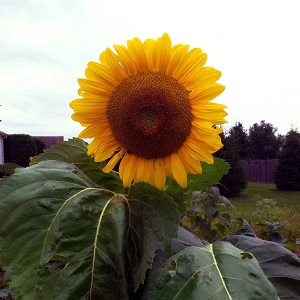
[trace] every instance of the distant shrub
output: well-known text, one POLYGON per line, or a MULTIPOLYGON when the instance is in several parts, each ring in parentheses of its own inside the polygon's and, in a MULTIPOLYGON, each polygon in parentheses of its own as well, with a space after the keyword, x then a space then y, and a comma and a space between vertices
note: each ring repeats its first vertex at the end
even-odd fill
POLYGON ((19 168, 20 166, 16 164, 12 163, 5 163, 0 165, 0 178, 3 178, 5 176, 9 176, 13 174, 16 168, 19 168))
POLYGON ((30 161, 30 157, 36 156, 40 153, 42 153, 45 148, 45 143, 41 140, 25 134, 14 134, 12 135, 8 135, 4 142, 4 161, 7 163, 14 163, 23 167, 27 167, 30 161))
POLYGON ((232 164, 229 161, 230 167, 228 174, 223 176, 223 177, 220 181, 221 185, 218 186, 220 190, 221 194, 227 197, 237 197, 240 193, 246 189, 248 183, 244 170, 239 162, 232 164))
POLYGON ((276 170, 274 174, 274 181, 278 189, 283 190, 300 190, 300 133, 295 130, 291 130, 287 133, 279 158, 279 162, 276 170))
POLYGON ((220 181, 221 185, 218 186, 221 194, 227 197, 236 197, 246 188, 248 183, 246 175, 240 163, 240 158, 236 147, 232 140, 224 137, 224 135, 221 135, 224 146, 215 154, 215 156, 223 159, 229 163, 230 167, 228 174, 224 175, 220 181))

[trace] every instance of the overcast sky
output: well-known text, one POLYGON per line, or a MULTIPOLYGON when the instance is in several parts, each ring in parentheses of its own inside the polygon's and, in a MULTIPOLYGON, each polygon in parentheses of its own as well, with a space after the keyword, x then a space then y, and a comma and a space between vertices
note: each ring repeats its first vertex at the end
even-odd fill
POLYGON ((70 118, 72 111, 69 107, 69 102, 77 97, 78 84, 76 79, 83 76, 88 61, 98 61, 99 54, 107 47, 111 48, 115 44, 125 44, 127 39, 131 39, 136 36, 143 40, 147 38, 156 38, 164 33, 168 32, 174 44, 182 43, 201 48, 208 54, 207 66, 212 66, 223 72, 219 82, 226 86, 226 91, 215 100, 228 106, 227 129, 239 120, 246 129, 262 120, 273 124, 281 134, 285 134, 292 127, 300 129, 300 42, 300 0, 294 0, 209 0, 182 1, 104 0, 0 0, 0 120, 0 131, 10 134, 19 133, 34 135, 62 135, 67 139, 78 135, 83 128, 70 118))

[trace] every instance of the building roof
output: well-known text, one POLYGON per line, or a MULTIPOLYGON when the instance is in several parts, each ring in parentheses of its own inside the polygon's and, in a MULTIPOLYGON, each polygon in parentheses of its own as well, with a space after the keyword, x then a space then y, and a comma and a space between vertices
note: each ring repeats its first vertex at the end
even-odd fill
POLYGON ((4 139, 7 135, 7 134, 1 131, 0 132, 0 137, 4 137, 4 139))

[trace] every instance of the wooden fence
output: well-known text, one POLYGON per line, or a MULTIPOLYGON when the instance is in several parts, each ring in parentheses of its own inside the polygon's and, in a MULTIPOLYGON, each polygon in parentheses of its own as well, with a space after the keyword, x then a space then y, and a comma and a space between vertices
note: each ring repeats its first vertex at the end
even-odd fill
POLYGON ((270 159, 268 160, 241 160, 241 163, 246 175, 249 182, 274 183, 273 176, 275 170, 276 170, 278 163, 279 159, 270 159))

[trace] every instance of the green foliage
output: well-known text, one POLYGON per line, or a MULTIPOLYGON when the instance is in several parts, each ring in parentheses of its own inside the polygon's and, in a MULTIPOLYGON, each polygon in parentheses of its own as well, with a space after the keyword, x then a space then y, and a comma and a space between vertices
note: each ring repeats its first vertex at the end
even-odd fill
POLYGON ((0 255, 14 295, 22 299, 67 299, 75 295, 79 298, 87 296, 93 299, 128 299, 128 293, 138 289, 140 284, 144 282, 146 271, 150 268, 157 249, 170 250, 172 237, 176 236, 180 219, 174 202, 168 195, 146 183, 140 183, 133 186, 128 196, 101 189, 73 165, 58 161, 48 160, 18 171, 12 176, 3 180, 0 186, 0 255), (135 285, 129 289, 127 282, 131 277, 135 285), (129 279, 124 275, 131 274, 129 279))
POLYGON ((224 300, 228 299, 259 299, 272 300, 277 299, 277 294, 275 289, 265 276, 256 259, 250 254, 240 250, 228 243, 221 242, 217 242, 203 247, 197 247, 191 246, 184 249, 167 260, 162 267, 150 276, 146 291, 142 299, 199 299, 220 299, 224 300), (241 282, 243 283, 242 289, 241 282))
POLYGON ((15 172, 15 169, 20 167, 19 165, 12 163, 5 163, 0 165, 0 178, 4 177, 5 176, 9 176, 15 172))
POLYGON ((76 294, 79 299, 87 295, 91 298, 103 297, 103 293, 110 299, 126 299, 127 288, 124 265, 122 257, 127 220, 122 196, 106 190, 100 189, 74 166, 59 162, 51 161, 46 161, 25 169, 20 169, 12 176, 1 181, 0 224, 0 247, 1 259, 7 275, 11 280, 10 287, 17 298, 28 299, 67 299, 76 294), (96 270, 106 269, 105 273, 96 270))
POLYGON ((292 130, 287 133, 282 149, 279 159, 279 163, 275 172, 274 176, 274 180, 276 185, 278 189, 283 190, 296 190, 300 191, 300 133, 295 130, 292 130))
POLYGON ((220 181, 221 185, 219 185, 220 190, 223 195, 230 198, 237 197, 240 193, 244 191, 247 186, 248 182, 244 170, 239 162, 235 164, 231 165, 231 167, 228 173, 228 175, 225 175, 220 181))
POLYGON ((262 198, 256 202, 256 205, 257 209, 252 213, 259 219, 261 224, 265 225, 269 222, 273 222, 278 221, 276 211, 280 209, 278 208, 277 204, 277 201, 273 199, 266 198, 262 198))
POLYGON ((229 135, 226 137, 228 141, 228 143, 233 144, 238 155, 240 159, 245 159, 247 158, 248 144, 248 135, 246 130, 241 122, 237 122, 236 124, 229 129, 229 135))
POLYGON ((190 203, 190 199, 189 193, 193 191, 205 190, 212 185, 219 183, 219 180, 228 172, 229 166, 224 160, 218 158, 214 158, 214 164, 210 165, 206 163, 201 163, 202 167, 202 173, 193 175, 188 173, 188 184, 187 188, 181 188, 177 182, 169 177, 167 178, 166 185, 164 189, 168 195, 170 195, 178 205, 178 209, 181 215, 185 215, 187 212, 187 208, 190 203))
POLYGON ((224 146, 215 154, 216 156, 225 159, 229 163, 230 167, 228 173, 224 175, 220 181, 219 187, 221 194, 227 197, 235 197, 239 195, 247 186, 248 182, 243 168, 240 163, 240 158, 234 140, 229 137, 225 137, 223 133, 221 136, 224 146))
POLYGON ((277 231, 285 225, 279 221, 276 213, 279 209, 276 200, 266 198, 262 198, 256 202, 257 209, 253 213, 260 221, 256 223, 264 229, 260 233, 261 237, 267 240, 275 241, 280 243, 284 243, 287 239, 277 231))
MULTIPOLYGON (((278 299, 298 300, 300 293, 300 275, 299 271, 300 265, 300 259, 295 254, 288 250, 277 242, 268 241, 258 238, 250 226, 245 220, 241 220, 242 227, 238 230, 229 234, 222 238, 222 241, 228 242, 244 251, 251 251, 251 252, 259 263, 260 267, 276 289, 278 294, 278 299)), ((266 298, 257 298, 261 300, 266 298)))
POLYGON ((42 152, 45 147, 44 142, 39 139, 33 137, 29 135, 23 134, 14 134, 12 135, 8 135, 4 140, 4 144, 5 162, 10 163, 14 163, 23 167, 27 167, 30 161, 30 157, 35 156, 42 152))
POLYGON ((256 123, 249 128, 248 147, 248 158, 253 159, 260 159, 264 160, 277 158, 281 145, 281 136, 276 136, 277 129, 270 123, 266 123, 263 119, 260 124, 256 123))
POLYGON ((233 210, 225 208, 221 208, 221 212, 228 212, 233 220, 231 224, 231 230, 236 229, 238 225, 235 221, 239 216, 248 221, 258 237, 266 239, 266 230, 265 226, 268 222, 275 223, 279 222, 284 225, 279 228, 280 233, 287 238, 286 245, 292 251, 300 251, 300 245, 296 245, 296 241, 300 236, 300 229, 299 225, 300 213, 299 207, 300 191, 284 191, 276 189, 275 184, 257 183, 250 182, 244 192, 238 197, 230 199, 235 209, 233 210), (275 207, 271 205, 271 210, 269 211, 266 205, 260 205, 265 213, 266 217, 262 217, 263 211, 262 214, 258 213, 260 209, 256 202, 264 199, 271 199, 274 204, 276 200, 275 207), (263 223, 264 225, 259 225, 263 223))
MULTIPOLYGON (((87 143, 82 140, 77 138, 73 138, 66 141, 59 142, 52 146, 51 145, 51 149, 45 149, 43 154, 42 153, 31 162, 30 165, 36 164, 42 161, 51 160, 55 160, 75 164, 76 166, 80 164, 92 163, 94 162, 93 158, 89 157, 87 154, 87 143)), ((104 165, 102 163, 102 168, 104 165)))
POLYGON ((146 183, 137 183, 131 187, 128 197, 130 212, 130 227, 128 243, 128 247, 129 251, 127 253, 130 264, 130 269, 133 269, 132 277, 135 290, 137 290, 140 284, 145 282, 146 271, 151 268, 155 253, 157 249, 171 251, 171 246, 172 238, 177 235, 178 225, 180 222, 180 217, 173 199, 160 190, 146 183))
POLYGON ((94 161, 91 157, 87 155, 87 143, 82 140, 77 138, 73 138, 66 141, 59 142, 52 146, 51 149, 46 149, 31 162, 30 165, 34 165, 40 162, 50 160, 55 160, 68 163, 72 163, 76 166, 87 176, 95 183, 99 185, 104 188, 111 190, 115 192, 124 193, 125 190, 119 177, 113 172, 107 174, 101 171, 105 164, 104 162, 99 163, 94 161))
POLYGON ((192 198, 191 204, 188 209, 187 215, 183 219, 184 224, 187 223, 192 230, 199 236, 210 242, 212 242, 216 240, 225 233, 226 228, 230 228, 230 215, 227 213, 220 213, 219 206, 233 207, 230 202, 230 201, 220 194, 219 189, 215 186, 211 186, 205 191, 201 191, 193 192, 191 196, 192 198))
MULTIPOLYGON (((203 174, 189 176, 187 189, 181 189, 169 178, 163 191, 143 182, 134 184, 126 190, 119 185, 120 181, 117 173, 105 174, 101 171, 102 165, 93 162, 86 154, 86 144, 78 139, 74 139, 59 145, 37 157, 30 167, 17 169, 15 173, 0 181, 0 260, 13 295, 17 299, 25 300, 72 299, 162 299, 223 299, 277 299, 277 294, 292 295, 299 285, 300 279, 298 275, 293 273, 299 261, 287 252, 281 257, 281 262, 275 262, 264 271, 261 262, 255 260, 264 254, 258 245, 253 249, 262 255, 257 256, 227 243, 230 239, 209 244, 191 235, 186 240, 179 226, 181 213, 186 205, 192 203, 188 198, 193 195, 195 212, 202 213, 212 228, 213 220, 218 220, 220 225, 228 221, 227 217, 215 211, 221 203, 228 203, 225 198, 220 196, 216 188, 208 188, 217 183, 228 170, 228 164, 217 158, 214 165, 203 165, 203 174), (269 278, 278 273, 278 267, 293 261, 292 273, 286 270, 281 285, 275 281, 274 287, 266 277, 267 269, 269 278), (206 188, 206 195, 198 190, 206 188), (243 289, 239 286, 242 278, 243 289), (159 256, 163 252, 164 258, 159 256)), ((251 250, 252 241, 248 241, 251 250)))
POLYGON ((251 126, 248 131, 244 128, 242 123, 238 122, 233 125, 226 134, 226 139, 228 143, 234 145, 236 152, 240 159, 268 159, 277 158, 282 145, 283 139, 283 135, 277 134, 277 128, 270 123, 266 123, 263 119, 260 123, 256 123, 251 126))

